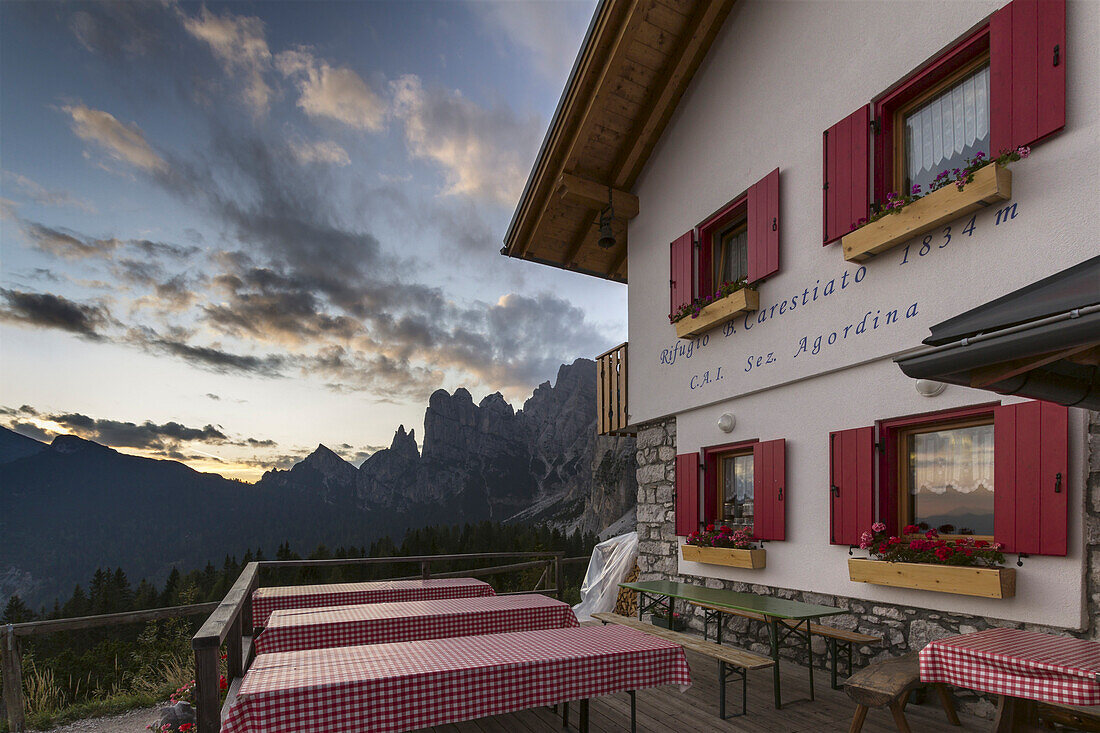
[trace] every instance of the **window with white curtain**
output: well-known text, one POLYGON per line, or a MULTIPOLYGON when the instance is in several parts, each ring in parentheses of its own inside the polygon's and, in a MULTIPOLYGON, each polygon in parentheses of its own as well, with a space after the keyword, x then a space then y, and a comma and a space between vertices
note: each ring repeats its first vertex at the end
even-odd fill
POLYGON ((903 507, 905 522, 915 524, 923 528, 936 528, 943 534, 993 536, 994 479, 994 427, 992 423, 957 427, 937 427, 910 433, 906 436, 904 447, 908 465, 905 473, 905 503, 903 507))
POLYGON ((967 158, 971 158, 979 151, 989 154, 989 65, 985 65, 923 103, 905 115, 905 151, 906 193, 915 185, 921 185, 921 192, 928 192, 930 185, 941 171, 963 167, 967 158))

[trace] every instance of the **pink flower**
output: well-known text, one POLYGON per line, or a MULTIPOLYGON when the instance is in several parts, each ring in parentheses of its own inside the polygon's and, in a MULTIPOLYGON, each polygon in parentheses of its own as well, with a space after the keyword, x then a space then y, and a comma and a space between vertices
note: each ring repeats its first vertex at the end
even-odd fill
POLYGON ((871 528, 873 532, 877 533, 881 533, 886 531, 886 524, 879 522, 875 522, 877 523, 873 523, 871 528))
POLYGON ((1030 147, 1026 146, 1020 146, 1017 151, 1021 158, 1027 158, 1030 153, 1030 147))

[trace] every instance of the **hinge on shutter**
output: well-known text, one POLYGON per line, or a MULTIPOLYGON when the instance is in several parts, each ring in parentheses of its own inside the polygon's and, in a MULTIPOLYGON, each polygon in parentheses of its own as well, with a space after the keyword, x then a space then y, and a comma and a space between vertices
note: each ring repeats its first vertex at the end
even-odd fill
POLYGON ((877 119, 871 119, 869 124, 871 129, 872 133, 878 135, 881 131, 881 122, 877 119))
POLYGON ((874 442, 873 445, 880 453, 885 453, 886 449, 885 441, 874 442))
POLYGON ((1025 553, 1019 553, 1018 556, 1017 563, 1016 563, 1018 567, 1023 567, 1023 558, 1029 557, 1029 555, 1025 553))

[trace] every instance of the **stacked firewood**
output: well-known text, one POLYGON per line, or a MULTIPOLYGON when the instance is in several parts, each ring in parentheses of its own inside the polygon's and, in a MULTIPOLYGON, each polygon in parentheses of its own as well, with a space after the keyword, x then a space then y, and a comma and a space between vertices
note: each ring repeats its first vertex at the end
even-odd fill
MULTIPOLYGON (((635 591, 624 588, 620 588, 618 592, 615 608, 615 613, 632 617, 637 615, 638 609, 638 599, 635 591)), ((623 582, 634 582, 638 579, 639 573, 639 568, 637 562, 635 562, 633 568, 623 582)))

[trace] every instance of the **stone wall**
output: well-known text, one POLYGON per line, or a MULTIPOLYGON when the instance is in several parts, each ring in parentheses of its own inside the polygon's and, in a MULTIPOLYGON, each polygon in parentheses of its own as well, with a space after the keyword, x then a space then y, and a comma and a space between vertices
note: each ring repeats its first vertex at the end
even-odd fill
MULTIPOLYGON (((828 620, 831 625, 883 637, 883 645, 853 648, 853 664, 857 668, 877 659, 919 650, 931 640, 996 627, 1011 627, 1100 639, 1100 412, 1089 414, 1089 473, 1086 490, 1086 518, 1088 626, 1082 633, 1062 629, 867 601, 850 597, 678 574, 678 550, 674 522, 676 420, 672 418, 640 426, 637 441, 638 483, 637 529, 639 534, 639 567, 641 580, 667 579, 842 608, 851 612, 828 620)), ((765 655, 769 654, 767 629, 762 623, 727 615, 723 632, 724 641, 765 655)), ((973 715, 991 718, 996 707, 993 698, 961 689, 954 690, 961 709, 973 715)), ((701 610, 679 604, 690 628, 702 632, 703 618, 701 610)), ((814 637, 815 666, 825 667, 824 640, 814 637)), ((781 650, 782 657, 805 663, 805 653, 792 647, 781 650)))

